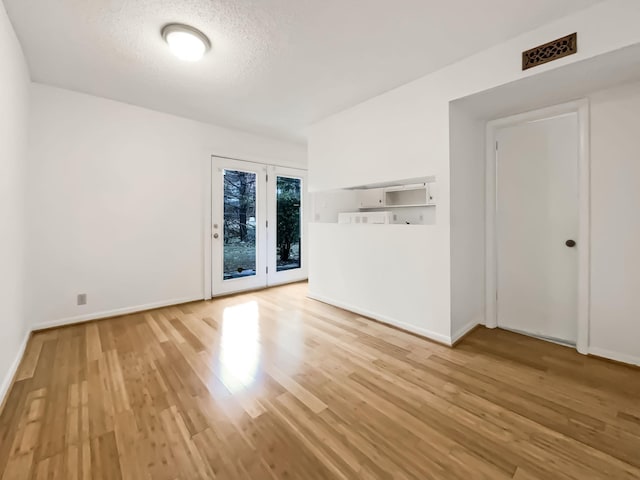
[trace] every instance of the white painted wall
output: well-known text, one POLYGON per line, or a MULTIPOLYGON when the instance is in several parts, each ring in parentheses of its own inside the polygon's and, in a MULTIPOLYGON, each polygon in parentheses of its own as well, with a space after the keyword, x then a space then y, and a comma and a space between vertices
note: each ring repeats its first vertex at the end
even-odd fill
POLYGON ((589 341, 591 353, 640 365, 640 216, 638 212, 640 203, 640 82, 630 85, 600 92, 591 95, 591 266, 591 324, 589 341))
POLYGON ((423 292, 437 291, 443 280, 434 273, 443 270, 443 263, 449 263, 447 258, 434 255, 431 252, 441 251, 449 237, 443 238, 433 225, 367 225, 324 223, 313 223, 308 226, 311 237, 310 248, 309 296, 359 313, 445 343, 450 342, 449 319, 438 311, 440 304, 432 301, 432 297, 423 292))
MULTIPOLYGON (((454 238, 454 252, 450 241, 451 199, 450 165, 451 161, 449 103, 454 100, 590 58, 640 42, 640 3, 636 0, 609 0, 525 34, 323 120, 308 129, 310 190, 318 191, 386 181, 394 179, 435 175, 439 193, 436 224, 432 233, 440 238, 432 243, 439 246, 427 253, 445 261, 438 262, 438 270, 429 273, 440 279, 440 283, 428 289, 426 284, 419 286, 425 298, 412 306, 418 310, 424 301, 431 306, 436 318, 446 318, 449 335, 453 329, 451 305, 452 295, 450 274, 464 270, 464 260, 450 258, 461 251, 454 238), (522 51, 575 31, 579 34, 579 53, 522 73, 520 60, 522 51)), ((314 278, 312 274, 309 289, 329 299, 330 285, 314 278)), ((474 321, 467 316, 478 309, 462 307, 456 314, 456 327, 474 321)), ((320 263, 336 252, 326 249, 315 256, 320 263)), ((361 299, 361 310, 377 301, 372 295, 361 299)), ((398 280, 407 286, 420 279, 409 276, 398 280)), ((424 319, 420 328, 433 329, 429 319, 424 319)), ((401 322, 399 309, 392 317, 401 322)), ((311 260, 311 273, 317 266, 311 260)), ((390 254, 385 248, 379 255, 390 254)), ((310 242, 317 242, 312 232, 310 242)), ((459 291, 464 295, 464 287, 459 291)))
POLYGON ((310 218, 312 222, 325 223, 337 223, 340 212, 354 212, 359 210, 359 200, 358 191, 354 190, 333 190, 327 191, 317 192, 311 195, 312 213, 310 218))
MULTIPOLYGON (((640 30, 636 27, 640 19, 640 3, 636 0, 609 0, 554 22, 473 56, 332 116, 310 127, 308 131, 309 151, 310 189, 314 191, 387 181, 391 178, 417 177, 427 175, 436 175, 443 189, 443 175, 448 174, 449 144, 449 101, 479 92, 526 77, 536 75, 575 62, 640 42, 640 30), (579 53, 523 72, 521 68, 521 51, 575 31, 579 33, 579 53)), ((440 218, 448 222, 448 206, 440 218)), ((440 198, 448 197, 448 189, 440 191, 440 198)))
POLYGON ((451 207, 450 211, 451 287, 451 323, 450 332, 454 342, 477 324, 484 323, 485 309, 485 165, 484 157, 485 145, 485 122, 478 120, 456 105, 451 103, 450 114, 450 195, 451 207))
POLYGON ((205 251, 205 218, 209 203, 210 156, 214 154, 267 163, 305 168, 306 154, 304 147, 193 121, 113 101, 37 84, 32 84, 28 219, 28 269, 31 293, 38 300, 29 302, 28 315, 33 326, 41 326, 107 315, 144 307, 204 298, 204 270, 210 264, 205 251), (88 293, 88 305, 76 306, 77 293, 88 293))
POLYGON ((28 110, 29 96, 29 75, 23 53, 4 9, 4 5, 0 1, 0 202, 0 404, 4 397, 20 357, 28 329, 24 313, 25 272, 24 251, 25 234, 24 213, 27 155, 28 110))

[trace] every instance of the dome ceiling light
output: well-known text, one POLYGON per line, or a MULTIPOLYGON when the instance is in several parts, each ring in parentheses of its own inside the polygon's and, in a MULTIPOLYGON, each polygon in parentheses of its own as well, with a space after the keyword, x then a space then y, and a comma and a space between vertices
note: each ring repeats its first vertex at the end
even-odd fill
POLYGON ((163 38, 169 46, 172 53, 180 59, 186 61, 194 62, 200 60, 207 51, 211 48, 211 44, 207 36, 200 31, 187 25, 175 23, 164 26, 161 32, 163 38))

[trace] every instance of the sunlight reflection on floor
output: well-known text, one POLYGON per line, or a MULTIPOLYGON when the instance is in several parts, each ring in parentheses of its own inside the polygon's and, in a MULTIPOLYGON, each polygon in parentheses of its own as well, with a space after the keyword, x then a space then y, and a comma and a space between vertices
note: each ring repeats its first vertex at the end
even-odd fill
POLYGON ((260 355, 260 330, 258 305, 256 301, 251 301, 224 309, 221 336, 220 367, 220 379, 231 393, 236 393, 250 386, 255 382, 260 355))

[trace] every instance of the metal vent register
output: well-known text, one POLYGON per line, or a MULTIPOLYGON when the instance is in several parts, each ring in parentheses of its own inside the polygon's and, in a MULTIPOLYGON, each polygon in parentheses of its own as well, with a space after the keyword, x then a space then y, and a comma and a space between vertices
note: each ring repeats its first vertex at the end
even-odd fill
POLYGON ((522 53, 522 70, 524 70, 556 60, 572 54, 577 53, 577 32, 528 50, 522 53))

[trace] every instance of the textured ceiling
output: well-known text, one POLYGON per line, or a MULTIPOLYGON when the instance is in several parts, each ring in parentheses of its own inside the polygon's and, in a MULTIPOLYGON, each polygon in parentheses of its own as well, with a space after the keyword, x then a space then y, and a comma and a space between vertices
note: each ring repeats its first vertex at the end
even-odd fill
POLYGON ((462 58, 579 9, 595 4, 598 0, 194 0, 3 0, 25 51, 33 80, 204 121, 290 139, 302 139, 304 127, 326 116, 433 71, 462 58), (173 22, 186 23, 200 29, 209 36, 214 47, 200 63, 184 63, 172 56, 159 34, 162 25, 173 22))

